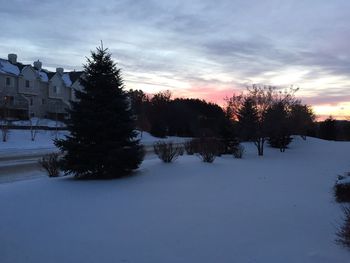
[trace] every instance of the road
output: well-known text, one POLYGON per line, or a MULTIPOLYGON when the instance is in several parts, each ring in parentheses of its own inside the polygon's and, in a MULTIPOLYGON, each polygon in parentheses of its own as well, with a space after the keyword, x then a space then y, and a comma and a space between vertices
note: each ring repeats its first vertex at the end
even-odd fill
MULTIPOLYGON (((57 148, 52 147, 50 148, 24 149, 12 149, 4 150, 0 152, 0 183, 6 183, 13 182, 21 180, 31 179, 41 177, 46 175, 45 171, 41 167, 38 162, 44 155, 53 152, 57 152, 57 148)), ((153 153, 153 145, 145 145, 146 155, 147 159, 151 158, 155 158, 155 155, 153 153)))

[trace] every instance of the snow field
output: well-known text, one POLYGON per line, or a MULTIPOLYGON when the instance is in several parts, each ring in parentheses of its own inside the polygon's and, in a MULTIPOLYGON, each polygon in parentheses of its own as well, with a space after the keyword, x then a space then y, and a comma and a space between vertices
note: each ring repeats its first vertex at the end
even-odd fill
POLYGON ((0 185, 0 262, 211 262, 318 262, 349 262, 349 252, 334 243, 337 226, 341 225, 342 210, 339 204, 335 203, 332 191, 337 175, 349 170, 350 142, 329 142, 310 138, 305 142, 297 138, 292 144, 291 149, 282 154, 278 150, 266 148, 265 157, 257 157, 253 145, 246 145, 246 154, 242 160, 233 159, 230 155, 217 158, 213 164, 202 163, 197 156, 182 156, 174 164, 165 164, 155 158, 146 160, 134 176, 117 180, 95 181, 76 181, 69 178, 45 178, 0 185))

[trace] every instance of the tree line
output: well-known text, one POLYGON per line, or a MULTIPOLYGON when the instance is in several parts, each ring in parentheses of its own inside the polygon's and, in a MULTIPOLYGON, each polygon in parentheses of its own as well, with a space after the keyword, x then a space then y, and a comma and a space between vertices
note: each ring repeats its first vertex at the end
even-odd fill
POLYGON ((192 137, 221 137, 225 136, 224 132, 229 122, 224 110, 218 105, 198 99, 188 99, 180 98, 172 99, 172 94, 168 91, 161 92, 157 93, 152 96, 146 94, 141 90, 129 90, 128 94, 135 117, 137 126, 140 131, 147 131, 157 137, 173 136, 192 137))
POLYGON ((300 135, 305 139, 312 129, 315 120, 315 116, 310 106, 303 104, 295 96, 297 89, 290 88, 282 91, 274 87, 254 85, 241 94, 235 94, 226 99, 226 107, 222 108, 216 104, 197 99, 171 99, 171 93, 167 91, 150 96, 139 90, 129 90, 128 94, 138 127, 141 131, 148 131, 153 135, 158 137, 171 136, 204 137, 216 137, 228 141, 236 140, 243 141, 252 141, 256 146, 259 155, 263 155, 264 147, 266 140, 272 146, 284 151, 292 139, 291 135, 300 135))

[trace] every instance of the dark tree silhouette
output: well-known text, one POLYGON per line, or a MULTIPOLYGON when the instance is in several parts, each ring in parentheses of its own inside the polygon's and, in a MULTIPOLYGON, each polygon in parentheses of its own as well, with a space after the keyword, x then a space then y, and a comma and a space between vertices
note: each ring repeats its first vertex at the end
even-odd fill
POLYGON ((87 63, 84 67, 85 78, 79 80, 85 89, 76 92, 78 102, 72 102, 72 109, 69 111, 70 119, 67 123, 67 127, 70 133, 64 140, 56 140, 55 143, 61 150, 64 154, 62 161, 62 167, 63 171, 69 174, 73 174, 79 178, 93 177, 96 178, 104 178, 119 177, 128 174, 139 166, 143 158, 143 148, 136 139, 135 124, 130 107, 130 103, 124 90, 123 82, 120 71, 116 66, 107 50, 102 48, 97 48, 97 51, 91 53, 91 58, 87 58, 87 63))
POLYGON ((268 136, 268 141, 270 145, 275 148, 279 148, 281 152, 284 152, 288 145, 292 141, 291 134, 292 130, 292 126, 288 109, 288 105, 282 101, 278 101, 271 106, 268 110, 266 115, 265 124, 266 129, 268 136))
POLYGON ((295 135, 299 135, 305 140, 308 134, 313 128, 315 120, 315 116, 310 106, 301 104, 302 103, 296 103, 291 106, 290 115, 293 131, 291 132, 295 135))
POLYGON ((144 131, 150 131, 150 125, 149 118, 147 115, 150 105, 150 100, 148 95, 146 94, 141 90, 132 90, 132 89, 128 91, 128 96, 130 100, 133 113, 135 115, 137 128, 140 130, 141 134, 141 139, 144 131))
POLYGON ((337 136, 337 133, 336 120, 331 116, 324 121, 320 123, 319 130, 319 134, 320 138, 327 140, 336 140, 337 136))
POLYGON ((253 99, 247 96, 244 100, 242 105, 238 111, 237 114, 238 125, 240 133, 240 138, 245 141, 255 141, 258 131, 258 113, 253 99))
POLYGON ((169 104, 171 99, 171 95, 170 91, 166 91, 157 93, 151 98, 150 103, 150 108, 148 114, 150 120, 151 130, 150 129, 151 134, 157 137, 164 137, 168 135, 168 129, 169 129, 167 121, 169 112, 169 104))

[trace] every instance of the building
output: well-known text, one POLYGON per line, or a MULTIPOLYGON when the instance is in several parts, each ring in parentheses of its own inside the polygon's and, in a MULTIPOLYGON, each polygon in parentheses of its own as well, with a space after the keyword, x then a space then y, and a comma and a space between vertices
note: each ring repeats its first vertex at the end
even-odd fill
POLYGON ((9 54, 7 59, 0 59, 0 118, 15 119, 27 119, 31 117, 35 117, 57 119, 64 119, 67 115, 67 110, 70 106, 70 101, 76 101, 75 91, 83 89, 79 81, 82 76, 83 72, 79 71, 64 72, 64 68, 57 68, 55 73, 42 68, 42 64, 39 60, 34 62, 33 65, 25 65, 18 62, 16 54, 9 54))

